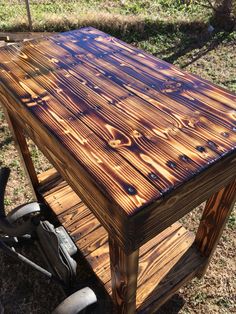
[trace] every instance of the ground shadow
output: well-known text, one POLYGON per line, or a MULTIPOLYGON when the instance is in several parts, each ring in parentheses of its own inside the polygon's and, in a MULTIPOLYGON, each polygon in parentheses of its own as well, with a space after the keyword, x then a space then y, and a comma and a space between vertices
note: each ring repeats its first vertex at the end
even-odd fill
POLYGON ((204 40, 200 40, 197 44, 198 45, 192 45, 192 47, 187 47, 183 50, 181 49, 172 55, 170 59, 165 61, 169 61, 171 63, 172 63, 181 56, 193 50, 194 49, 199 49, 199 52, 189 61, 182 65, 182 68, 184 68, 195 62, 202 57, 211 51, 216 48, 228 37, 228 33, 216 33, 210 37, 206 36, 204 40))
MULTIPOLYGON (((5 314, 18 313, 16 314, 34 313, 36 308, 41 310, 36 312, 39 313, 49 314, 64 298, 63 294, 59 285, 53 282, 51 282, 41 274, 31 268, 27 265, 12 258, 4 254, 4 252, 0 250, 0 305, 0 314, 1 312, 1 306, 5 314)), ((37 255, 35 246, 31 245, 28 245, 23 248, 18 248, 17 251, 23 254, 41 265, 44 265, 38 254, 37 255)))
POLYGON ((172 298, 163 305, 155 314, 175 314, 179 313, 183 306, 184 306, 185 302, 184 298, 178 294, 175 294, 172 298))
MULTIPOLYGON (((2 141, 0 141, 0 149, 1 149, 5 146, 6 146, 11 143, 12 143, 13 138, 10 136, 8 137, 7 137, 2 141)), ((1 133, 1 129, 0 131, 1 133)))

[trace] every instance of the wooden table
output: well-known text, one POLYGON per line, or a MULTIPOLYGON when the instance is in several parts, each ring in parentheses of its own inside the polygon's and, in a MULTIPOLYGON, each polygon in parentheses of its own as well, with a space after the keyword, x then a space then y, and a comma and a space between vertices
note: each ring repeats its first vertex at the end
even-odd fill
POLYGON ((0 49, 0 100, 4 106, 27 173, 36 196, 43 197, 70 234, 113 299, 119 313, 134 313, 136 308, 142 313, 151 313, 167 300, 183 284, 195 275, 203 276, 235 200, 236 175, 236 96, 232 93, 175 67, 100 31, 89 27, 0 49), (55 168, 37 176, 29 152, 24 134, 29 135, 55 168), (205 200, 206 204, 196 237, 177 221, 205 200))

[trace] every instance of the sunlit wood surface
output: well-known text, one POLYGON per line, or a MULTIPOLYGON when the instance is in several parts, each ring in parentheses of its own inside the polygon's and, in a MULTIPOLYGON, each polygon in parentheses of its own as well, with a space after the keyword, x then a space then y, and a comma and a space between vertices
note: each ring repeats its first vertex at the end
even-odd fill
POLYGON ((34 117, 44 125, 47 129, 76 159, 89 174, 102 193, 128 215, 132 215, 166 195, 223 157, 236 149, 236 96, 232 93, 190 74, 183 72, 177 68, 102 32, 89 27, 0 49, 0 81, 2 88, 21 102, 34 117))

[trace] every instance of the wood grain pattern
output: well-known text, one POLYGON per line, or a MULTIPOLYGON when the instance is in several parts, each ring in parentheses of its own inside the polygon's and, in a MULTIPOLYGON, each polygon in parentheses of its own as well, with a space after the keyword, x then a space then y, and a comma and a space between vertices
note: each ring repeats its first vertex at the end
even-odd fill
POLYGON ((54 137, 47 133, 42 125, 32 122, 31 114, 19 105, 19 107, 15 108, 16 101, 8 95, 4 95, 0 93, 0 97, 8 107, 21 127, 30 137, 57 170, 81 198, 85 204, 91 208, 94 214, 106 229, 116 237, 122 247, 130 250, 132 243, 129 234, 131 234, 133 229, 132 222, 129 223, 121 210, 105 196, 91 180, 89 176, 71 154, 64 147, 59 145, 58 141, 54 137))
POLYGON ((133 217, 133 223, 135 227, 134 231, 133 244, 134 248, 138 247, 156 235, 199 205, 229 183, 235 177, 236 163, 236 156, 233 154, 227 156, 220 161, 199 174, 174 191, 169 196, 162 200, 159 204, 155 203, 144 211, 144 210, 137 215, 133 217))
MULTIPOLYGON (((177 291, 182 284, 192 278, 204 263, 205 259, 201 257, 195 247, 190 247, 194 239, 193 235, 184 228, 179 223, 175 223, 143 246, 139 249, 139 261, 136 305, 138 313, 153 313, 169 298, 177 291)), ((56 174, 53 169, 43 174, 39 175, 39 179, 41 186, 42 195, 45 200, 73 238, 76 244, 85 257, 104 287, 110 295, 112 294, 108 234, 98 221, 86 206, 82 206, 82 202, 69 186, 64 181, 59 178, 55 180, 56 174), (73 192, 74 194, 74 202, 71 202, 73 192), (63 193, 67 188, 67 194, 63 193), (91 225, 95 227, 90 228, 91 225)), ((125 268, 129 263, 130 255, 125 262, 124 253, 118 255, 122 255, 122 260, 116 256, 110 256, 117 276, 123 270, 123 276, 133 273, 135 280, 135 270, 132 263, 125 272, 125 268), (118 268, 118 260, 122 264, 118 268)), ((123 302, 128 297, 125 284, 126 280, 121 280, 119 276, 118 281, 114 280, 120 289, 116 289, 115 294, 120 304, 120 314, 124 309, 133 313, 135 309, 133 305, 128 308, 123 302)), ((110 240, 110 245, 112 248, 110 255, 117 254, 117 244, 110 240)), ((131 256, 131 260, 137 259, 137 251, 131 256)), ((129 293, 133 299, 132 289, 129 293)), ((111 309, 111 313, 114 313, 114 309, 111 309)))
POLYGON ((184 73, 178 69, 91 27, 41 39, 0 50, 0 101, 9 111, 83 201, 92 211, 104 227, 115 239, 128 255, 187 213, 229 182, 236 175, 235 136, 235 95, 223 89, 190 74, 184 73))
POLYGON ((42 123, 81 164, 105 193, 129 215, 136 213, 140 209, 161 198, 228 154, 234 152, 236 142, 235 113, 235 95, 195 76, 187 74, 172 66, 93 28, 85 28, 78 31, 73 31, 0 50, 1 68, 1 86, 20 100, 36 119, 42 123))
POLYGON ((110 235, 109 237, 109 244, 110 262, 111 276, 112 292, 113 302, 115 303, 115 307, 118 313, 123 314, 134 314, 136 311, 136 298, 137 282, 138 272, 139 250, 137 250, 128 255, 122 249, 110 235))
POLYGON ((207 261, 202 270, 198 274, 200 277, 204 275, 211 258, 215 250, 224 228, 226 223, 235 203, 236 197, 236 179, 229 183, 226 187, 222 188, 218 193, 216 193, 207 201, 196 236, 195 242, 198 248, 203 255, 207 257, 207 261))

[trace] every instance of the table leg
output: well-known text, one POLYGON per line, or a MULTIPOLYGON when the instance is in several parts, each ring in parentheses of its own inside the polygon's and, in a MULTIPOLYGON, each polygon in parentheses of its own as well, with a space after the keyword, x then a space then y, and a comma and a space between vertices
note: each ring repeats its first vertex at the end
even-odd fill
POLYGON ((128 255, 124 251, 118 244, 114 239, 109 236, 109 245, 110 257, 111 269, 112 291, 112 296, 116 307, 119 314, 131 314, 135 313, 136 309, 136 296, 137 284, 138 268, 139 250, 137 250, 128 255))
POLYGON ((20 156, 21 162, 24 168, 25 172, 26 175, 31 186, 32 193, 34 198, 37 199, 37 188, 39 184, 36 172, 33 164, 25 137, 23 133, 22 129, 17 122, 5 108, 4 109, 4 114, 9 126, 11 133, 13 136, 16 147, 18 152, 20 156))
POLYGON ((216 193, 209 198, 206 204, 201 220, 196 236, 195 242, 197 246, 200 251, 206 258, 206 262, 200 270, 197 277, 202 277, 205 273, 211 258, 214 252, 223 231, 225 225, 233 207, 236 200, 236 178, 233 181, 216 193))

